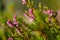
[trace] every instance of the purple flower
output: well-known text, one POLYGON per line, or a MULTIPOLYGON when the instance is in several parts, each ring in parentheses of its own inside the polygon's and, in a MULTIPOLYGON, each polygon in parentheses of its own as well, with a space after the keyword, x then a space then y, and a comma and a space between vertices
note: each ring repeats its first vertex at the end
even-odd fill
POLYGON ((9 37, 8 40, 13 40, 13 38, 9 37))
POLYGON ((26 0, 22 0, 22 4, 26 4, 27 3, 26 0))
POLYGON ((12 29, 13 25, 13 24, 10 19, 8 19, 7 23, 12 29))
POLYGON ((31 14, 33 13, 33 9, 30 8, 29 11, 30 15, 31 14))

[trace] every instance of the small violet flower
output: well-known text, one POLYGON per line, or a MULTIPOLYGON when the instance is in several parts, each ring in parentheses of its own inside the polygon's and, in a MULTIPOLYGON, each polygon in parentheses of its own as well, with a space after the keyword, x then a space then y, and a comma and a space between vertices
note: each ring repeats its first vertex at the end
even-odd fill
POLYGON ((13 40, 13 38, 9 37, 8 40, 13 40))
POLYGON ((22 4, 26 4, 27 3, 26 0, 22 0, 22 4))

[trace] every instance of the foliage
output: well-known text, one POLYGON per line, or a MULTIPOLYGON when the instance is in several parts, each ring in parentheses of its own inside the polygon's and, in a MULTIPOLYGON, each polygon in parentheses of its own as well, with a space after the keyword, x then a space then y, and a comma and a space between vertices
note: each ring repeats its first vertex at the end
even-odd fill
POLYGON ((0 26, 1 24, 0 36, 1 40, 10 40, 8 39, 13 40, 60 40, 60 31, 59 22, 56 18, 56 14, 53 10, 48 8, 49 7, 42 5, 44 6, 42 10, 41 5, 41 3, 39 3, 38 8, 40 9, 35 8, 34 5, 34 1, 26 0, 22 0, 22 5, 26 5, 28 7, 28 11, 25 10, 25 14, 24 15, 25 18, 24 19, 22 15, 22 18, 21 15, 16 13, 15 14, 15 10, 13 14, 12 13, 10 14, 6 14, 2 15, 1 13, 0 18, 0 26))

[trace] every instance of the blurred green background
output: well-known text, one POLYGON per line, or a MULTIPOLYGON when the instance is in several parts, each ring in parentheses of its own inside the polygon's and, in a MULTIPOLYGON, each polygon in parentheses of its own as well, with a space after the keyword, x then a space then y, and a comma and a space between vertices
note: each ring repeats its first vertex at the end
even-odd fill
MULTIPOLYGON (((11 10, 12 11, 14 9, 16 9, 18 12, 23 13, 25 9, 27 9, 25 5, 22 5, 22 4, 21 0, 0 0, 0 12, 5 11, 11 10)), ((56 10, 60 9, 60 0, 34 0, 35 4, 34 6, 37 8, 39 7, 37 6, 40 1, 45 7, 47 4, 48 7, 54 10, 56 10)))
MULTIPOLYGON (((1 20, 3 18, 1 16, 3 16, 6 15, 4 16, 8 15, 9 16, 13 14, 15 10, 19 15, 20 13, 20 17, 22 15, 23 18, 24 16, 23 15, 25 10, 29 9, 25 6, 27 5, 22 5, 22 4, 21 0, 0 0, 0 34, 0 38, 3 38, 3 40, 5 40, 5 34, 4 36, 5 32, 4 34, 5 30, 4 32, 5 29, 2 27, 5 25, 1 24, 1 22, 4 20, 1 20)), ((42 6, 42 7, 47 6, 51 9, 55 10, 53 11, 58 11, 56 10, 60 9, 60 0, 32 0, 36 3, 34 3, 34 7, 38 9, 38 3, 41 2, 42 6)), ((1 40, 2 39, 0 39, 0 40, 1 40)))

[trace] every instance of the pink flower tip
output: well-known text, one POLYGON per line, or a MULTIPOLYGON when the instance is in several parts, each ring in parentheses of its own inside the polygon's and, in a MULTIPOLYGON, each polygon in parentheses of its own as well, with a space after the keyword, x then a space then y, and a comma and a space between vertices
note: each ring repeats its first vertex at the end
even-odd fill
POLYGON ((16 13, 13 17, 13 21, 17 21, 16 18, 17 18, 17 14, 16 13))

